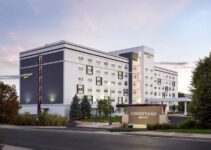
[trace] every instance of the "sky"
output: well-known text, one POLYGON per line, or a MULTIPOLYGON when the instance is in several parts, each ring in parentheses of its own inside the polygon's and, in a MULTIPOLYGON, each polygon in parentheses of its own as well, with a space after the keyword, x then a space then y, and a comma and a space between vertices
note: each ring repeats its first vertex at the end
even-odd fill
MULTIPOLYGON (((179 83, 179 90, 187 93, 191 74, 191 68, 194 68, 195 64, 199 59, 208 55, 210 51, 211 27, 211 0, 0 0, 0 76, 14 75, 18 75, 19 59, 19 52, 25 50, 33 48, 57 41, 64 40, 95 48, 101 50, 108 51, 144 45, 154 49, 156 62, 170 62, 177 63, 176 67, 179 72, 179 78, 186 78, 186 83, 179 83), (181 61, 189 65, 189 69, 183 65, 179 65, 181 61)), ((175 68, 175 65, 169 65, 165 65, 171 68, 175 68)), ((9 82, 15 82, 11 80, 3 79, 9 82)))

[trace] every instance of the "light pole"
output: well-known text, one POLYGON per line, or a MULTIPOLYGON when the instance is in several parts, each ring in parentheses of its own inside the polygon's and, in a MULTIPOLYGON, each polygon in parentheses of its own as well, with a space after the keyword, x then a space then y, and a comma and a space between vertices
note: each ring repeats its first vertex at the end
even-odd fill
POLYGON ((111 114, 112 107, 111 102, 111 89, 110 84, 112 83, 108 82, 109 94, 110 92, 109 97, 109 126, 111 126, 112 125, 111 114))
POLYGON ((109 126, 113 125, 112 124, 111 115, 112 111, 111 98, 111 87, 110 90, 109 102, 110 106, 109 104, 110 109, 109 120, 109 126))

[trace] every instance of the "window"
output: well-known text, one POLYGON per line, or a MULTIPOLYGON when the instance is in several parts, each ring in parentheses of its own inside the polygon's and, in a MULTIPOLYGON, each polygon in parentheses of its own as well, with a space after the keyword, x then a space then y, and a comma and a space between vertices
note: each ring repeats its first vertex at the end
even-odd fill
POLYGON ((104 71, 104 74, 107 75, 108 75, 108 71, 104 71))
POLYGON ((97 65, 98 64, 102 64, 101 63, 99 60, 96 60, 97 65))
POLYGON ((103 63, 105 64, 103 65, 108 66, 108 63, 106 62, 103 63))
POLYGON ((102 77, 96 77, 96 85, 100 86, 101 84, 102 86, 102 77))
POLYGON ((175 93, 172 93, 172 97, 175 98, 175 93))
POLYGON ((84 85, 77 85, 77 94, 84 94, 84 85))
POLYGON ((154 92, 154 96, 157 96, 157 94, 158 93, 154 92))
POLYGON ((115 76, 115 73, 113 72, 110 74, 113 76, 115 76))
POLYGON ((93 66, 91 66, 87 65, 86 68, 86 74, 91 75, 93 75, 93 66))
POLYGON ((100 70, 96 70, 96 73, 100 74, 102 72, 100 70))
POLYGON ((104 93, 108 93, 108 89, 104 89, 104 93))
POLYGON ((128 96, 128 89, 123 89, 123 94, 124 96, 128 96))
POLYGON ((108 84, 108 80, 104 80, 104 84, 108 84))
POLYGON ((92 95, 88 95, 87 98, 89 100, 90 104, 93 104, 93 96, 92 95))
POLYGON ((78 77, 79 82, 80 81, 83 81, 83 78, 82 77, 78 77))
POLYGON ((125 80, 124 85, 127 86, 127 81, 126 82, 125 80))
POLYGON ((128 69, 128 67, 129 66, 125 65, 125 69, 128 69))
POLYGON ((88 88, 88 90, 87 88, 88 92, 92 92, 92 88, 88 88))
POLYGON ((40 65, 39 68, 39 75, 41 75, 43 71, 43 66, 40 65))
POLYGON ((87 82, 92 82, 92 79, 90 78, 86 79, 89 81, 87 82))
POLYGON ((123 97, 118 97, 118 104, 123 104, 123 97))
POLYGON ((172 81, 172 87, 175 87, 175 81, 172 81))
POLYGON ((96 92, 100 92, 100 89, 96 89, 96 92))
POLYGON ((115 64, 111 64, 111 65, 114 69, 115 65, 115 64))
POLYGON ((78 58, 81 62, 84 58, 82 56, 79 56, 78 58))
POLYGON ((111 81, 111 84, 115 85, 115 81, 111 81))
POLYGON ((118 82, 118 85, 122 85, 122 83, 120 82, 118 82))
POLYGON ((83 67, 78 67, 79 71, 83 71, 83 67))
POLYGON ((111 94, 112 92, 114 95, 115 91, 116 90, 111 90, 111 94))
POLYGON ((42 56, 39 56, 39 64, 42 64, 42 56))
POLYGON ((123 79, 123 72, 119 71, 118 72, 118 79, 123 79))
POLYGON ((90 58, 88 58, 88 62, 92 62, 92 59, 90 58))
POLYGON ((165 86, 165 92, 168 92, 168 86, 165 86))
POLYGON ((122 92, 123 91, 118 91, 118 94, 121 94, 122 92))
POLYGON ((128 74, 126 72, 124 76, 126 79, 128 76, 128 74))
POLYGON ((39 85, 42 84, 43 80, 43 77, 41 76, 39 76, 39 85))
POLYGON ((123 67, 120 65, 118 65, 118 68, 121 69, 123 67))
POLYGON ((156 79, 158 80, 158 83, 160 86, 161 82, 161 78, 156 79))

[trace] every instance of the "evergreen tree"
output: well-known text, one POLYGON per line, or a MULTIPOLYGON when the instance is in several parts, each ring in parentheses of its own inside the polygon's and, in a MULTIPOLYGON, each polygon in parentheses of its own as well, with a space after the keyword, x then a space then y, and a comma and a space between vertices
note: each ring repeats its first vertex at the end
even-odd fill
POLYGON ((205 57, 204 59, 200 59, 193 73, 191 84, 192 99, 191 104, 191 111, 194 118, 200 123, 201 127, 206 128, 211 128, 211 52, 209 56, 210 57, 205 57))
POLYGON ((11 123, 15 121, 16 116, 18 113, 19 106, 17 93, 15 87, 16 86, 12 86, 2 83, 4 82, 0 82, 0 122, 2 122, 11 123))
POLYGON ((89 101, 87 97, 88 96, 84 96, 82 102, 81 101, 81 106, 82 118, 90 118, 91 116, 91 106, 89 101))
POLYGON ((78 96, 76 94, 73 98, 73 100, 70 107, 70 120, 72 121, 76 120, 81 119, 81 106, 79 102, 78 96))

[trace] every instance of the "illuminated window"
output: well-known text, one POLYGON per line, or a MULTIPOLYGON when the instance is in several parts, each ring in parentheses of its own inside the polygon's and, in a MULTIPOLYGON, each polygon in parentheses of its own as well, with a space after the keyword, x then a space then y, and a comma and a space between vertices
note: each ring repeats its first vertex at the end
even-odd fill
POLYGON ((93 66, 91 66, 87 65, 86 68, 86 74, 91 75, 93 75, 93 66))
POLYGON ((118 97, 118 104, 123 104, 123 97, 118 97))
POLYGON ((77 94, 84 94, 84 85, 77 85, 77 94))
POLYGON ((118 72, 118 79, 123 79, 123 72, 119 71, 118 72))
POLYGON ((96 77, 96 85, 100 85, 98 86, 102 85, 102 77, 96 77))

